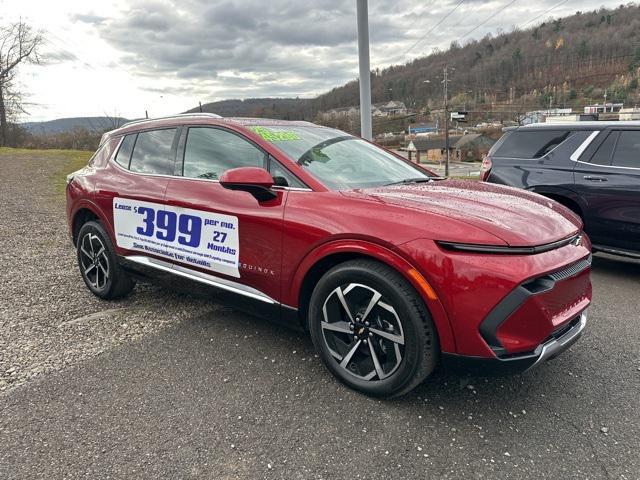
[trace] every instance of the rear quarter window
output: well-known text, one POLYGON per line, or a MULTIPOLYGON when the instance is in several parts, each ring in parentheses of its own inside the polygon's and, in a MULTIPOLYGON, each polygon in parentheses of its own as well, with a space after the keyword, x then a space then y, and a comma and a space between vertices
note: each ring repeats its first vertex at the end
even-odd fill
POLYGON ((493 155, 500 157, 528 159, 532 159, 541 157, 548 153, 566 140, 572 133, 566 130, 546 130, 530 131, 515 131, 507 133, 495 148, 493 155))
POLYGON ((105 165, 113 153, 118 144, 119 140, 120 139, 114 138, 108 140, 98 149, 94 155, 90 160, 88 164, 90 166, 97 167, 101 167, 105 165))
POLYGON ((115 159, 116 162, 123 167, 128 169, 132 153, 136 138, 136 134, 128 135, 123 139, 115 159))

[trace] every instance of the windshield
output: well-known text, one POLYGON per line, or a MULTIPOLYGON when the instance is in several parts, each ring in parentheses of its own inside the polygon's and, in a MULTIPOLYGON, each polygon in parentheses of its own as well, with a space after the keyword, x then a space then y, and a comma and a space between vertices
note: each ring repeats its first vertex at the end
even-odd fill
POLYGON ((266 140, 272 143, 284 152, 328 187, 335 190, 374 187, 411 180, 424 181, 429 179, 427 173, 403 161, 391 154, 363 140, 334 129, 312 126, 255 126, 249 128, 266 140))

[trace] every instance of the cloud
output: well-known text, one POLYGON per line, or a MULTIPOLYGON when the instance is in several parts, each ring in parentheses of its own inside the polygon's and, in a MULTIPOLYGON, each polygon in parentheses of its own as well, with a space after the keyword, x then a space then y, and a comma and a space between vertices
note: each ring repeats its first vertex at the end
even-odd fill
MULTIPOLYGON (((66 110, 87 108, 88 101, 79 101, 78 90, 86 91, 91 102, 117 105, 139 111, 163 94, 163 108, 185 109, 197 104, 197 100, 207 101, 228 98, 271 96, 314 96, 354 79, 358 76, 356 2, 349 0, 108 0, 96 2, 21 0, 33 5, 32 10, 39 15, 50 40, 44 62, 58 68, 59 85, 37 85, 44 103, 57 103, 66 110)), ((558 0, 518 1, 496 15, 510 0, 467 0, 451 13, 461 0, 444 0, 437 2, 417 2, 413 0, 371 0, 368 5, 372 69, 406 62, 429 53, 435 48, 446 49, 453 40, 462 40, 462 44, 500 29, 507 31, 516 26, 521 26, 557 4, 558 0), (466 38, 464 34, 486 20, 484 24, 466 38)), ((599 8, 603 4, 615 8, 619 2, 608 0, 584 0, 578 5, 570 1, 535 21, 540 23, 552 15, 561 16, 599 8)), ((15 7, 12 15, 22 15, 22 10, 15 7)))
MULTIPOLYGON (((340 0, 299 1, 279 0, 248 0, 241 2, 222 0, 131 0, 126 9, 108 20, 88 15, 77 19, 95 24, 100 35, 111 45, 123 54, 123 62, 137 74, 164 78, 184 82, 206 82, 214 89, 228 86, 234 91, 240 83, 256 94, 277 94, 298 86, 302 95, 320 92, 357 76, 357 46, 355 13, 355 2, 340 0), (277 81, 265 81, 274 76, 278 77, 277 81), (234 72, 224 77, 223 72, 234 72)), ((421 37, 459 2, 452 0, 427 5, 405 0, 392 2, 370 2, 370 24, 373 60, 403 62, 427 53, 434 47, 443 48, 503 6, 505 2, 468 0, 426 38, 421 37), (419 39, 418 44, 405 55, 406 50, 419 39)), ((481 35, 499 26, 507 29, 555 4, 553 0, 533 4, 513 5, 475 33, 481 35)))
POLYGON ((96 25, 102 24, 107 18, 107 17, 91 14, 72 14, 70 18, 72 21, 96 25))

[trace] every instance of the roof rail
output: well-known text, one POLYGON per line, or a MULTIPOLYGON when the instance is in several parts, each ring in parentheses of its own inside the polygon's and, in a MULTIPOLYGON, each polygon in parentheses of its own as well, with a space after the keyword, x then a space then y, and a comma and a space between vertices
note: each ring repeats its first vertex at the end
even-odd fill
POLYGON ((171 119, 189 117, 199 117, 220 118, 224 118, 221 116, 213 113, 205 112, 196 112, 194 113, 185 113, 168 116, 163 117, 151 118, 140 119, 128 122, 118 128, 122 128, 137 124, 154 121, 171 119))

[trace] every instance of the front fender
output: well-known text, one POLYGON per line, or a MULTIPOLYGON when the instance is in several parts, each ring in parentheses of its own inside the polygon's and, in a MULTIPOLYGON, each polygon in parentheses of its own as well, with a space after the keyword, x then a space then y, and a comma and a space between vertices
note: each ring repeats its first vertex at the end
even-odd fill
POLYGON ((429 280, 411 264, 409 260, 404 258, 399 252, 374 243, 362 240, 351 240, 343 239, 322 244, 311 251, 303 258, 295 272, 289 289, 285 289, 285 297, 282 302, 298 308, 301 289, 305 278, 314 265, 330 256, 338 254, 353 254, 377 260, 389 266, 400 273, 417 291, 425 303, 431 315, 438 333, 441 347, 443 351, 455 351, 454 337, 448 317, 439 298, 421 284, 420 278, 429 285, 429 280))

